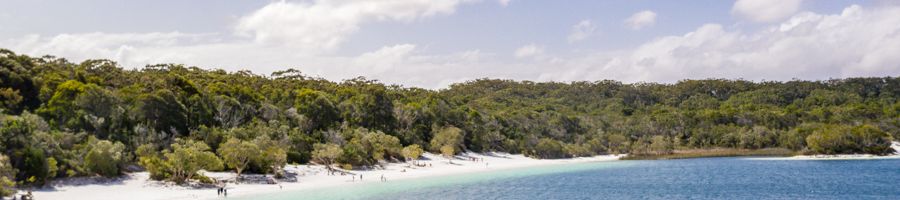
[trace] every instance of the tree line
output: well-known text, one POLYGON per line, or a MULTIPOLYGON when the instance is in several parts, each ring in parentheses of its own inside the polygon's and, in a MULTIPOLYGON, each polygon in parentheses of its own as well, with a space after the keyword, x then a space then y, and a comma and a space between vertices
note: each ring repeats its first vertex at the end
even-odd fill
POLYGON ((138 69, 124 69, 111 60, 87 60, 77 64, 54 56, 32 57, 0 49, 0 185, 42 185, 55 178, 78 176, 117 176, 126 171, 146 169, 154 179, 182 182, 193 180, 210 181, 196 172, 200 169, 279 174, 286 163, 318 163, 349 168, 415 159, 425 151, 451 156, 463 151, 520 153, 537 158, 560 158, 624 153, 639 154, 666 154, 678 149, 730 148, 750 149, 779 148, 822 154, 855 153, 892 154, 889 142, 900 136, 900 77, 851 78, 816 81, 757 82, 725 79, 685 80, 672 84, 648 83, 627 84, 615 81, 541 82, 483 79, 454 84, 445 89, 435 90, 389 85, 361 77, 337 82, 307 76, 293 69, 262 75, 244 71, 209 70, 176 64, 151 65, 138 69))

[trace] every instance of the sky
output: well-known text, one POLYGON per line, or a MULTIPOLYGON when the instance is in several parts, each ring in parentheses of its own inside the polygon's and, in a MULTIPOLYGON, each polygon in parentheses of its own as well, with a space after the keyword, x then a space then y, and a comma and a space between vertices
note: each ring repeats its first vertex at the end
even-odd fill
POLYGON ((728 78, 757 81, 814 80, 867 76, 899 76, 900 69, 900 2, 888 0, 697 0, 682 1, 660 0, 573 0, 561 1, 539 0, 321 0, 265 1, 167 0, 142 1, 98 0, 73 1, 60 0, 0 0, 6 9, 0 9, 0 47, 31 56, 53 55, 77 62, 89 59, 111 59, 126 68, 141 68, 147 64, 174 63, 210 69, 247 70, 264 75, 291 68, 298 69, 307 75, 337 81, 362 76, 389 84, 436 89, 445 88, 452 84, 482 78, 564 82, 606 80, 671 83, 686 79, 728 78))

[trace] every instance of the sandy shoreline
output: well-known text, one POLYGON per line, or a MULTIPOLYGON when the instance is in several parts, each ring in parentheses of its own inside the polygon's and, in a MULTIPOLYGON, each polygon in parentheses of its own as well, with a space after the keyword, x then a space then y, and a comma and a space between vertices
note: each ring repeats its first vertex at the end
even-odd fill
MULTIPOLYGON (((381 175, 389 181, 466 174, 470 173, 539 166, 620 160, 621 155, 615 156, 610 155, 581 158, 542 160, 525 157, 521 155, 513 155, 501 153, 487 154, 470 153, 459 156, 450 164, 442 156, 426 153, 418 163, 428 165, 427 167, 418 167, 403 163, 389 163, 382 169, 348 171, 358 176, 344 175, 329 175, 323 166, 313 165, 288 165, 285 170, 296 174, 297 182, 281 182, 277 184, 231 184, 227 186, 230 197, 314 189, 321 188, 345 186, 380 182, 381 175), (477 158, 479 161, 472 161, 467 158, 477 158), (363 179, 359 181, 359 174, 363 179)), ((216 195, 216 188, 197 188, 178 186, 169 183, 149 180, 148 172, 132 173, 117 179, 73 178, 54 181, 52 189, 44 189, 33 191, 36 199, 89 199, 96 200, 113 199, 144 200, 177 199, 225 199, 216 195)), ((874 159, 900 159, 900 154, 885 156, 879 156, 864 154, 854 155, 811 155, 787 157, 746 158, 757 160, 851 160, 874 159)), ((234 178, 234 173, 224 172, 212 172, 205 175, 221 180, 234 178)), ((900 152, 900 142, 894 142, 891 147, 900 152)))
POLYGON ((773 157, 751 158, 747 158, 754 160, 859 160, 882 159, 900 159, 900 142, 892 142, 891 148, 895 149, 895 154, 891 155, 881 156, 870 154, 849 154, 827 155, 803 155, 788 157, 773 157))
MULTIPOLYGON (((417 167, 402 163, 393 163, 385 165, 385 169, 369 170, 354 170, 349 172, 358 175, 354 178, 350 174, 344 175, 329 175, 323 166, 311 165, 290 165, 286 167, 287 172, 296 173, 297 182, 281 182, 277 184, 229 184, 227 188, 230 197, 313 189, 320 188, 381 182, 379 177, 383 176, 389 181, 444 176, 508 169, 552 165, 607 161, 617 160, 624 155, 615 156, 611 155, 581 158, 545 160, 534 159, 518 155, 514 155, 499 153, 486 155, 472 153, 459 156, 451 165, 446 159, 434 154, 426 154, 419 164, 431 164, 426 167, 417 167), (475 157, 480 161, 469 161, 469 157, 475 157), (358 179, 362 175, 362 182, 358 179)), ((223 199, 216 195, 216 188, 196 188, 177 186, 167 183, 149 180, 147 172, 129 174, 119 179, 98 181, 90 178, 75 178, 56 181, 53 188, 33 191, 36 199, 85 199, 100 200, 109 199, 148 200, 171 199, 223 199)), ((216 172, 205 175, 222 180, 234 177, 234 173, 216 172)))

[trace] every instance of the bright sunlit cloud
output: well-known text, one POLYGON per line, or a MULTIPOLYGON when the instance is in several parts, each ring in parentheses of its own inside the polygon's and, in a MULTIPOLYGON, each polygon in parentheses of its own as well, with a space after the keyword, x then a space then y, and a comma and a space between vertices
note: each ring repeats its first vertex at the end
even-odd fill
MULTIPOLYGON (((559 9, 568 6, 541 2, 516 1, 516 6, 500 7, 493 1, 462 0, 432 1, 421 0, 339 1, 274 2, 245 13, 236 13, 229 26, 217 31, 111 31, 69 32, 64 29, 53 32, 37 32, 0 39, 0 47, 35 56, 49 54, 75 61, 95 58, 112 59, 130 68, 157 63, 180 63, 209 68, 220 68, 232 71, 247 70, 262 74, 289 68, 301 69, 305 74, 336 80, 364 76, 392 84, 440 89, 452 83, 486 77, 538 81, 569 81, 610 79, 628 82, 673 82, 681 79, 736 78, 755 80, 823 79, 856 76, 897 76, 900 71, 900 7, 886 4, 868 5, 836 5, 832 11, 800 10, 801 0, 723 2, 728 9, 716 11, 722 19, 692 22, 672 13, 688 11, 660 8, 620 11, 615 18, 576 9, 570 13, 533 13, 535 8, 559 9), (507 14, 493 15, 488 9, 504 9, 507 14), (743 25, 745 20, 757 23, 759 27, 743 25), (682 27, 683 31, 673 31, 673 27, 682 27)), ((510 1, 501 1, 500 5, 509 5, 510 1)), ((715 11, 699 12, 696 16, 715 11)))

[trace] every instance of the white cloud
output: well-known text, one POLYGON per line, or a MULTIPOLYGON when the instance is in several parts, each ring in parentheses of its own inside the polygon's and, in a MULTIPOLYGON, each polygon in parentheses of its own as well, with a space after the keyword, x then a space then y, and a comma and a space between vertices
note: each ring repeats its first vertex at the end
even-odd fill
POLYGON ((512 1, 513 0, 498 0, 498 2, 501 6, 505 7, 509 5, 512 1))
POLYGON ((390 21, 409 22, 419 19, 437 15, 454 13, 458 6, 472 0, 443 0, 439 1, 423 0, 345 0, 339 1, 317 0, 310 3, 301 3, 279 2, 272 3, 240 19, 236 27, 237 31, 242 34, 252 36, 256 42, 270 44, 284 44, 305 49, 310 53, 332 50, 346 40, 347 36, 359 30, 361 24, 376 21, 390 21))
POLYGON ((542 75, 545 79, 562 80, 578 80, 615 79, 629 82, 646 81, 674 82, 683 79, 720 78, 740 78, 756 80, 824 79, 863 76, 887 76, 900 74, 900 57, 895 56, 900 52, 900 11, 898 7, 863 9, 858 6, 849 6, 839 14, 825 15, 807 12, 796 15, 784 22, 753 33, 727 30, 718 24, 708 24, 684 35, 662 37, 646 43, 632 50, 619 52, 609 52, 568 59, 566 64, 553 66, 564 66, 542 75))
POLYGON ((572 43, 586 39, 592 35, 596 29, 596 26, 593 25, 590 20, 583 20, 578 23, 572 26, 570 33, 567 38, 568 42, 572 43))
POLYGON ((359 66, 364 66, 368 71, 376 73, 383 73, 389 70, 397 68, 398 66, 407 61, 408 58, 416 47, 415 45, 409 44, 401 44, 399 45, 387 46, 373 52, 365 53, 354 59, 355 64, 359 66))
POLYGON ((445 87, 452 83, 486 77, 521 80, 562 81, 613 79, 628 82, 652 81, 657 82, 673 82, 683 79, 718 78, 742 78, 752 80, 822 79, 861 76, 896 76, 900 71, 900 28, 900 7, 864 8, 852 6, 837 14, 800 13, 780 22, 753 32, 734 30, 718 24, 707 24, 685 34, 660 37, 632 48, 613 51, 581 52, 570 54, 555 54, 536 44, 529 44, 515 50, 511 59, 508 52, 500 52, 501 56, 475 49, 439 54, 428 54, 415 44, 396 44, 373 49, 366 53, 347 55, 297 54, 297 47, 289 45, 273 45, 253 39, 222 41, 223 36, 215 34, 161 33, 130 33, 118 34, 104 33, 64 34, 52 36, 27 36, 0 41, 0 47, 35 56, 49 54, 63 57, 75 62, 89 58, 107 58, 116 60, 128 67, 137 67, 153 63, 178 63, 213 68, 222 68, 230 71, 246 69, 262 74, 291 67, 299 69, 308 74, 334 80, 364 76, 388 83, 431 88, 445 87))
POLYGON ((624 19, 624 24, 628 27, 634 30, 639 30, 645 27, 653 26, 655 24, 657 15, 655 12, 649 10, 646 10, 635 13, 625 20, 624 19))
POLYGON ((534 44, 529 44, 516 49, 514 53, 514 56, 518 58, 522 58, 538 56, 542 54, 543 54, 543 47, 538 46, 534 44))
POLYGON ((181 58, 186 56, 177 52, 167 52, 163 51, 159 54, 147 55, 142 55, 136 50, 159 49, 168 49, 180 46, 191 45, 210 42, 205 40, 215 34, 188 34, 177 32, 161 33, 157 32, 149 33, 133 33, 111 34, 95 32, 97 33, 73 34, 62 34, 50 37, 46 37, 38 35, 29 35, 19 38, 0 41, 0 45, 29 55, 44 55, 48 54, 66 57, 71 60, 78 60, 103 58, 116 60, 124 64, 142 63, 141 65, 148 63, 158 63, 181 58))
POLYGON ((785 19, 798 11, 803 0, 737 0, 732 7, 732 14, 751 21, 763 23, 774 22, 785 19))

